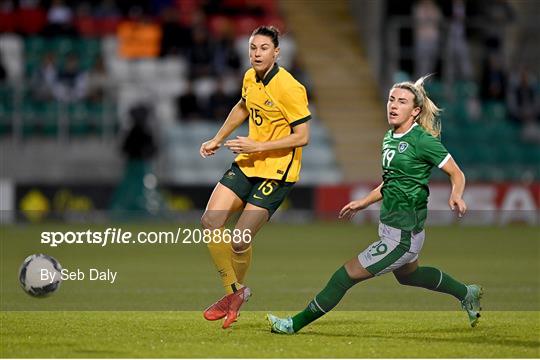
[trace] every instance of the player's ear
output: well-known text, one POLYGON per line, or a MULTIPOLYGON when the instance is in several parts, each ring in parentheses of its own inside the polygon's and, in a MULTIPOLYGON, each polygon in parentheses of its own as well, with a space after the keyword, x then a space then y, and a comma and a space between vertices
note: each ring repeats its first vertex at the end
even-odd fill
POLYGON ((421 112, 421 108, 419 107, 417 107, 413 109, 412 113, 413 117, 417 117, 421 112))
POLYGON ((280 53, 280 49, 278 46, 276 49, 275 47, 274 54, 274 58, 275 60, 278 59, 280 53))

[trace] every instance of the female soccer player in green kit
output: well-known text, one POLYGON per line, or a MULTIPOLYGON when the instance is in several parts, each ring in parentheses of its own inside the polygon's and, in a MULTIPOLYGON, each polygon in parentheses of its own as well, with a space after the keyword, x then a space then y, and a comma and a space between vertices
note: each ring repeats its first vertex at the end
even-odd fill
POLYGON ((350 219, 359 211, 382 199, 379 229, 379 240, 347 262, 334 273, 324 289, 315 296, 306 309, 292 317, 279 318, 271 314, 267 315, 273 333, 293 334, 333 309, 351 287, 360 282, 392 271, 400 284, 420 287, 452 295, 460 301, 462 307, 468 314, 471 326, 475 326, 478 322, 482 289, 477 285, 465 285, 437 268, 418 265, 418 257, 425 239, 424 224, 427 215, 428 185, 431 170, 435 165, 448 175, 453 188, 448 203, 451 209, 457 211, 460 217, 465 214, 467 207, 462 198, 465 184, 464 174, 439 140, 440 126, 437 117, 440 110, 429 98, 423 86, 425 76, 414 83, 406 82, 395 84, 390 91, 387 104, 387 119, 391 128, 384 136, 382 147, 383 182, 362 199, 349 202, 340 212, 339 217, 350 219))

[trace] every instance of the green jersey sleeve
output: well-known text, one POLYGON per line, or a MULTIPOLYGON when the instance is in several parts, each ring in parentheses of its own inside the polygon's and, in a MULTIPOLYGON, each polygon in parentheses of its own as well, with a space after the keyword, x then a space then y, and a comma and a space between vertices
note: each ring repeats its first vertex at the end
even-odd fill
POLYGON ((426 133, 420 137, 417 148, 417 154, 419 158, 434 166, 441 168, 447 162, 450 157, 448 151, 444 146, 439 139, 430 134, 426 133))

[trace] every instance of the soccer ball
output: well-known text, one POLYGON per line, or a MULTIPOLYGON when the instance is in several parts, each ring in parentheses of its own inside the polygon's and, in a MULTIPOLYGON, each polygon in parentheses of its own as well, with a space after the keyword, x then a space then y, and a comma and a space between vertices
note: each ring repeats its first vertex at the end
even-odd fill
POLYGON ((50 256, 43 254, 34 254, 26 258, 20 268, 19 273, 19 280, 22 287, 27 294, 37 297, 42 297, 50 294, 54 292, 59 288, 61 280, 61 266, 57 260, 50 256))

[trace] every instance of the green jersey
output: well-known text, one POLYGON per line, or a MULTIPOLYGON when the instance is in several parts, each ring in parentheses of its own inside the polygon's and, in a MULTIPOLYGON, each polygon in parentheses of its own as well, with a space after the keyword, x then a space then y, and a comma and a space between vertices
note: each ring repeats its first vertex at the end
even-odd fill
POLYGON ((440 168, 448 161, 450 155, 439 139, 426 132, 422 127, 415 123, 406 133, 394 134, 392 129, 386 133, 383 141, 382 150, 383 186, 381 190, 383 198, 380 214, 380 221, 384 224, 404 230, 418 232, 422 230, 427 216, 427 205, 429 193, 428 183, 432 168, 436 166, 440 168))

